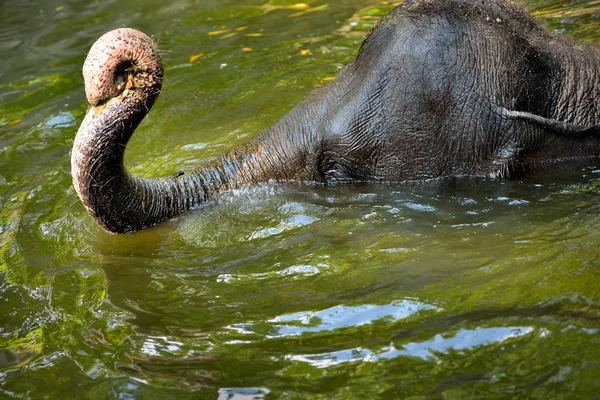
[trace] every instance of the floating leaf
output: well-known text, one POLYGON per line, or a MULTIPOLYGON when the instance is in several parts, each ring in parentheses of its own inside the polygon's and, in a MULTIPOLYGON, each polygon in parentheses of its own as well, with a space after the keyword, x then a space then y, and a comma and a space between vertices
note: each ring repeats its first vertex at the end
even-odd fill
POLYGON ((242 31, 248 29, 248 26, 242 26, 235 29, 238 31, 242 31))
POLYGON ((204 53, 200 53, 195 55, 190 56, 189 61, 190 63, 193 62, 200 57, 201 57, 205 54, 204 53))
POLYGON ((233 32, 231 33, 230 33, 221 37, 221 39, 225 39, 233 37, 238 35, 238 33, 237 32, 233 32))
POLYGON ((242 48, 242 51, 245 52, 252 52, 253 50, 254 49, 247 47, 242 48))
POLYGON ((327 9, 329 7, 328 4, 324 4, 324 5, 312 8, 309 8, 304 11, 298 12, 299 13, 290 14, 289 17, 295 17, 302 16, 308 13, 320 11, 327 9))
POLYGON ((223 30, 218 30, 209 32, 208 34, 212 36, 217 35, 219 35, 225 33, 229 31, 228 29, 221 29, 223 30))
POLYGON ((23 121, 21 120, 23 119, 15 119, 17 120, 10 121, 8 124, 8 126, 12 126, 17 124, 23 121))
POLYGON ((310 50, 308 49, 304 49, 306 50, 301 50, 300 52, 302 56, 305 56, 309 54, 310 52, 310 50))
POLYGON ((250 34, 246 34, 246 36, 251 37, 261 37, 264 35, 261 33, 248 33, 250 34))
POLYGON ((304 3, 298 3, 293 5, 288 6, 289 9, 296 10, 305 10, 311 7, 308 4, 304 3))

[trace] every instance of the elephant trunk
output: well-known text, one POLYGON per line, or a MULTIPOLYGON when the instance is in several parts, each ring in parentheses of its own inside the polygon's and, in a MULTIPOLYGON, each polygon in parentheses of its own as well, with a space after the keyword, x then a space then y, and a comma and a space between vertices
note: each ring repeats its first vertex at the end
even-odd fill
POLYGON ((314 125, 305 121, 292 121, 302 115, 311 115, 306 110, 314 105, 307 103, 286 119, 247 144, 191 171, 167 178, 143 178, 127 173, 124 164, 124 154, 127 143, 134 131, 153 105, 161 89, 163 73, 162 63, 156 47, 152 40, 141 32, 131 29, 117 29, 102 36, 92 47, 85 62, 83 71, 87 98, 91 105, 77 133, 72 151, 71 164, 74 186, 86 209, 99 224, 109 231, 117 233, 132 232, 152 225, 205 203, 221 191, 236 188, 247 183, 266 182, 270 180, 319 180, 308 166, 315 165, 315 160, 307 160, 315 153, 307 151, 314 136, 304 131, 314 125))

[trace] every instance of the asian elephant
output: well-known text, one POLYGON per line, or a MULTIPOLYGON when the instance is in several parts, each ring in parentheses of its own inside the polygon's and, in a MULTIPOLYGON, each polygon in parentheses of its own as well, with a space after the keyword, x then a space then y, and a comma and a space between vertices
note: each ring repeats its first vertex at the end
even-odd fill
POLYGON ((522 9, 509 1, 441 0, 409 0, 393 9, 367 35, 354 61, 339 73, 336 79, 313 93, 274 125, 246 144, 195 168, 167 178, 144 178, 127 173, 122 159, 128 140, 158 97, 164 72, 157 47, 149 37, 138 31, 124 28, 105 33, 92 47, 83 66, 87 99, 91 106, 77 133, 72 153, 72 173, 75 188, 88 212, 106 229, 119 234, 139 230, 204 204, 220 192, 250 184, 271 181, 311 181, 325 184, 335 181, 408 181, 460 176, 489 176, 503 178, 559 160, 600 157, 600 49, 546 31, 522 9))

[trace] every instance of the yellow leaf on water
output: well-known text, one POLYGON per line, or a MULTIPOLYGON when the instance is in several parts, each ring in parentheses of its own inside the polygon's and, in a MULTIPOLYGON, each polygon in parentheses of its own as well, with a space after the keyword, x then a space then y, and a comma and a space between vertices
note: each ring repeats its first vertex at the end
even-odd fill
POLYGON ((289 9, 298 10, 305 10, 309 8, 310 7, 308 4, 304 3, 299 3, 292 5, 288 6, 289 9))
POLYGON ((231 33, 230 33, 221 37, 221 39, 225 39, 233 37, 239 34, 237 32, 233 32, 231 33))
POLYGON ((242 31, 248 29, 248 26, 242 26, 235 29, 238 31, 242 31))
POLYGON ((224 29, 222 30, 212 31, 208 33, 208 34, 212 36, 217 35, 219 35, 225 33, 229 31, 228 29, 224 29))
POLYGON ((305 56, 309 54, 310 52, 310 50, 308 49, 304 49, 306 50, 301 50, 300 52, 302 56, 305 56))
POLYGON ((8 124, 8 126, 12 126, 17 124, 23 121, 21 120, 23 119, 15 119, 17 120, 10 121, 8 124))
POLYGON ((189 61, 190 63, 193 62, 200 57, 201 57, 205 54, 204 53, 200 53, 195 55, 190 56, 189 61))
POLYGON ((242 51, 245 52, 252 52, 253 50, 254 49, 247 47, 242 48, 242 51))
POLYGON ((309 13, 314 12, 322 11, 328 8, 330 6, 327 4, 326 4, 316 7, 304 9, 305 10, 296 13, 290 14, 289 17, 297 17, 302 16, 309 13))
POLYGON ((62 11, 64 8, 64 6, 59 6, 55 8, 55 11, 58 12, 62 11))
POLYGON ((264 35, 261 33, 248 33, 250 34, 246 34, 246 36, 251 37, 261 37, 264 35))

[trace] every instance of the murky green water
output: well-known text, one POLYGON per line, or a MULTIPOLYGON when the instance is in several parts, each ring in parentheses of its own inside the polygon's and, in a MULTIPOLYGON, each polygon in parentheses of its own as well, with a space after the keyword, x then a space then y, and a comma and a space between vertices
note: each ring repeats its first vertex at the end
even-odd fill
MULTIPOLYGON (((214 204, 153 229, 126 236, 107 235, 87 216, 71 185, 69 150, 86 106, 80 69, 89 46, 105 31, 120 26, 133 26, 155 36, 166 60, 166 80, 161 98, 134 138, 126 159, 131 170, 147 176, 173 173, 245 141, 268 126, 353 57, 366 30, 390 7, 371 0, 309 1, 310 8, 291 7, 296 1, 227 0, 107 1, 8 0, 0 2, 0 394, 0 398, 156 399, 177 398, 237 399, 262 398, 401 398, 415 396, 454 398, 596 398, 600 392, 600 165, 570 165, 511 181, 460 180, 410 185, 341 185, 331 188, 303 186, 263 186, 225 195, 214 204)), ((528 2, 549 28, 589 41, 600 40, 598 1, 544 1, 528 2)))

